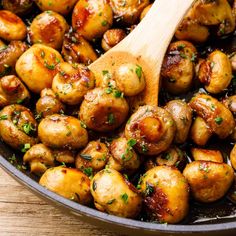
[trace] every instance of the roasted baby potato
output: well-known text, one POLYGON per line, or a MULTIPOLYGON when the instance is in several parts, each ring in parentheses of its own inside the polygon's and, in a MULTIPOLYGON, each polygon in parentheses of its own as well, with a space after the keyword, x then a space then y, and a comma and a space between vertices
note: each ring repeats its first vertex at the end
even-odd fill
POLYGON ((175 135, 174 142, 180 144, 184 143, 187 139, 190 128, 192 121, 192 111, 190 107, 184 102, 180 100, 172 100, 166 104, 165 108, 172 116, 175 122, 176 126, 176 131, 175 135))
POLYGON ((81 35, 86 39, 90 41, 101 36, 112 26, 113 20, 113 14, 112 9, 107 1, 101 0, 79 0, 74 8, 72 16, 72 26, 75 31, 81 35))
POLYGON ((146 155, 157 155, 164 151, 168 149, 174 138, 176 127, 175 123, 170 113, 162 108, 153 106, 146 105, 139 108, 131 117, 127 123, 125 129, 125 136, 128 140, 132 139, 136 140, 135 149, 139 152, 146 155))
POLYGON ((65 32, 67 31, 69 27, 64 17, 57 13, 52 11, 46 11, 36 16, 32 22, 29 28, 29 32, 30 42, 33 44, 40 43, 58 50, 60 49, 62 45, 65 32))
POLYGON ((166 90, 171 93, 176 95, 185 93, 190 90, 195 70, 194 63, 197 57, 197 52, 195 47, 190 42, 184 41, 178 41, 171 44, 170 45, 164 59, 162 66, 161 73, 163 85, 166 90))
POLYGON ((20 79, 13 75, 8 75, 10 76, 5 76, 1 78, 0 79, 0 107, 6 106, 12 104, 20 104, 29 101, 30 97, 30 95, 27 89, 24 85, 20 80, 20 79))
POLYGON ((94 199, 95 206, 98 210, 106 212, 110 214, 127 218, 134 218, 140 213, 142 203, 142 199, 138 192, 136 188, 118 172, 112 169, 104 169, 96 174, 92 180, 90 187, 91 193, 94 199))
POLYGON ((230 157, 230 161, 232 166, 236 171, 236 145, 234 145, 233 149, 231 150, 230 157))
POLYGON ((75 4, 78 0, 60 0, 60 4, 58 1, 59 0, 50 0, 50 2, 47 0, 35 0, 35 2, 39 8, 43 11, 51 10, 52 11, 59 13, 63 15, 67 15, 73 8, 75 4))
POLYGON ((110 93, 110 89, 99 88, 95 88, 87 93, 81 105, 79 115, 80 119, 85 123, 88 128, 96 131, 100 131, 105 132, 114 130, 118 127, 124 122, 128 115, 129 107, 125 99, 120 95, 110 93))
POLYGON ((198 116, 202 117, 206 123, 214 133, 218 135, 219 138, 223 139, 229 136, 233 131, 235 126, 235 122, 232 114, 229 109, 228 109, 221 103, 216 99, 208 95, 204 94, 196 94, 191 100, 189 104, 192 109, 196 112, 198 116))
POLYGON ((37 143, 37 139, 35 134, 37 133, 37 123, 35 120, 33 115, 29 109, 21 105, 15 105, 10 105, 3 108, 0 112, 0 136, 2 140, 13 148, 16 149, 23 151, 21 152, 26 152, 30 147, 37 143))
POLYGON ((231 81, 232 77, 232 70, 230 60, 226 54, 218 50, 216 50, 209 55, 207 59, 203 61, 200 65, 198 73, 198 77, 201 83, 205 84, 205 89, 210 93, 216 94, 222 92, 227 88, 231 81))
POLYGON ((28 163, 30 167, 30 171, 35 174, 40 175, 44 173, 47 169, 54 166, 55 165, 54 161, 54 157, 51 150, 46 146, 43 144, 37 144, 33 146, 24 154, 23 160, 25 164, 28 163))
POLYGON ((80 171, 76 169, 63 167, 61 166, 57 166, 59 167, 54 167, 49 169, 44 173, 40 179, 39 184, 56 193, 66 198, 77 202, 83 205, 88 205, 92 200, 89 187, 90 187, 90 180, 85 174, 80 171))
POLYGON ((152 220, 156 220, 161 222, 172 223, 177 223, 184 219, 188 213, 189 205, 189 189, 187 181, 180 171, 174 168, 166 166, 159 166, 151 169, 144 174, 141 178, 139 182, 139 187, 144 198, 144 204, 147 210, 149 216, 152 220))
POLYGON ((75 153, 71 150, 53 150, 53 155, 56 161, 64 164, 71 164, 75 162, 75 153))
POLYGON ((43 144, 44 144, 49 147, 59 149, 78 149, 84 147, 85 147, 88 142, 88 135, 86 129, 82 127, 81 122, 77 119, 73 117, 64 115, 54 114, 55 115, 48 116, 41 121, 38 128, 38 135, 43 144))
POLYGON ((33 0, 2 0, 1 2, 4 10, 7 10, 13 12, 15 14, 20 15, 24 15, 28 13, 32 9, 33 5, 33 0))
POLYGON ((11 12, 6 10, 0 10, 0 26, 1 24, 0 31, 0 38, 1 38, 7 41, 19 40, 23 40, 26 36, 27 32, 26 26, 24 23, 18 16, 11 12))
POLYGON ((224 163, 219 163, 208 161, 194 161, 186 166, 183 173, 189 184, 193 197, 198 201, 208 203, 216 201, 223 197, 226 193, 230 187, 233 181, 234 177, 234 172, 231 166, 224 163))
POLYGON ((223 163, 224 160, 223 159, 222 153, 218 150, 201 149, 199 148, 192 148, 191 151, 192 156, 195 161, 210 161, 219 163, 223 163))
POLYGON ((57 74, 56 65, 63 61, 62 57, 57 51, 50 47, 40 44, 35 44, 22 55, 18 60, 16 64, 16 71, 18 75, 32 92, 36 93, 40 93, 44 88, 50 88, 52 84, 53 77, 57 74))
POLYGON ((85 66, 81 64, 79 65, 72 65, 66 62, 65 62, 58 64, 57 69, 58 73, 56 75, 53 79, 52 86, 53 91, 58 95, 59 100, 67 104, 71 105, 75 105, 81 103, 83 99, 85 94, 90 90, 94 88, 95 84, 95 78, 92 72, 85 66))

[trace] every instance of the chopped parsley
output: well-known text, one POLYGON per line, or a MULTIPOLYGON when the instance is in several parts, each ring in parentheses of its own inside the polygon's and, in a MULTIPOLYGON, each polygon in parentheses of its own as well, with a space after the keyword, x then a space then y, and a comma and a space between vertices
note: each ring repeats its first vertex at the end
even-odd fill
POLYGON ((121 198, 124 202, 126 205, 128 202, 128 197, 127 193, 125 193, 121 195, 121 198))

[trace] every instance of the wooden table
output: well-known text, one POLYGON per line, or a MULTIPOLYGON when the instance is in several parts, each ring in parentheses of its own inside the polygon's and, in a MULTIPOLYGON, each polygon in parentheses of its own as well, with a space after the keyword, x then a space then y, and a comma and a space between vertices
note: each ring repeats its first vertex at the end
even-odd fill
POLYGON ((0 168, 0 236, 32 236, 36 235, 39 236, 74 236, 72 235, 81 236, 115 236, 119 235, 95 227, 80 221, 72 216, 67 216, 57 209, 40 199, 18 183, 8 175, 0 168))

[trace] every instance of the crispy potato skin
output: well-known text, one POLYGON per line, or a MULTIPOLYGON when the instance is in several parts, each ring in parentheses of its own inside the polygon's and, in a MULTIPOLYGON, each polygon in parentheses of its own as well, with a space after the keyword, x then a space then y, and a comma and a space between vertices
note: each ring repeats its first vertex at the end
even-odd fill
POLYGON ((193 197, 198 201, 208 203, 218 200, 224 196, 230 187, 233 181, 234 177, 234 172, 232 167, 224 163, 219 163, 208 161, 194 161, 186 166, 183 173, 189 184, 193 197))
POLYGON ((13 12, 13 13, 21 16, 27 14, 32 8, 33 4, 33 0, 3 0, 1 1, 2 3, 3 9, 6 10, 13 12))
POLYGON ((101 36, 112 26, 113 20, 113 13, 111 8, 107 1, 101 0, 79 0, 74 8, 72 16, 72 28, 86 39, 90 41, 101 36))
POLYGON ((230 161, 232 166, 236 171, 236 145, 234 145, 233 149, 231 150, 230 157, 230 161))
POLYGON ((54 11, 63 15, 66 15, 71 11, 78 0, 60 0, 60 3, 58 3, 58 0, 50 0, 50 5, 48 1, 49 0, 35 0, 35 2, 39 8, 43 11, 45 11, 49 10, 54 11))
POLYGON ((67 31, 69 27, 64 17, 57 13, 52 11, 46 11, 36 16, 32 22, 29 29, 29 34, 30 40, 32 44, 39 43, 40 43, 58 50, 60 49, 62 45, 65 32, 67 31))
POLYGON ((120 173, 115 170, 109 169, 107 168, 97 173, 92 180, 90 187, 91 193, 94 199, 95 206, 98 210, 106 212, 110 214, 127 218, 135 218, 139 213, 141 209, 142 201, 141 196, 133 185, 124 178, 120 173))
POLYGON ((129 109, 128 105, 125 99, 121 97, 116 97, 111 93, 107 93, 105 88, 95 88, 87 93, 81 105, 79 115, 80 119, 85 123, 87 127, 93 130, 98 131, 104 132, 111 131, 120 126, 124 122, 127 117, 129 109))
POLYGON ((27 31, 26 27, 24 23, 18 16, 11 12, 6 10, 0 10, 0 26, 1 24, 0 31, 0 38, 1 38, 7 41, 20 40, 22 40, 26 37, 27 31))
POLYGON ((37 143, 38 139, 34 137, 34 135, 37 130, 37 123, 35 120, 33 115, 29 109, 21 105, 10 105, 3 108, 0 113, 0 117, 4 117, 6 118, 0 120, 0 136, 4 142, 5 142, 13 148, 16 149, 21 150, 24 146, 25 144, 29 144, 29 146, 32 146, 37 143), (34 131, 28 134, 24 129, 25 124, 32 125, 30 126, 34 129, 31 130, 34 131))
POLYGON ((147 210, 151 219, 169 223, 177 223, 184 219, 188 213, 189 205, 189 187, 187 182, 185 178, 181 173, 181 172, 174 168, 166 166, 159 166, 151 169, 144 174, 139 181, 140 185, 141 192, 144 197, 144 203, 147 210))
POLYGON ((191 153, 192 155, 194 160, 197 161, 201 160, 206 161, 210 161, 219 163, 223 163, 224 160, 223 159, 222 153, 218 150, 201 149, 199 148, 193 148, 191 149, 191 153))
POLYGON ((81 103, 83 99, 85 94, 90 90, 94 88, 95 84, 95 78, 93 74, 86 66, 82 65, 83 64, 74 66, 66 62, 62 62, 64 63, 60 63, 57 67, 58 72, 54 78, 53 77, 52 87, 53 91, 58 95, 59 100, 69 105, 75 105, 81 103))
POLYGON ((48 116, 41 121, 38 128, 38 135, 43 144, 44 144, 49 147, 59 149, 76 149, 84 147, 88 142, 88 135, 86 129, 85 129, 81 126, 81 122, 77 119, 73 117, 64 115, 54 114, 55 115, 48 116))
POLYGON ((62 166, 58 166, 58 167, 51 168, 46 171, 42 176, 40 179, 39 184, 56 193, 66 198, 77 202, 83 205, 88 205, 92 200, 92 198, 90 192, 90 181, 88 177, 80 171, 76 169, 63 167, 62 166))
POLYGON ((31 48, 26 51, 23 55, 21 55, 16 64, 16 71, 18 75, 28 87, 31 91, 35 93, 39 93, 45 88, 50 88, 52 84, 53 77, 57 74, 56 66, 59 62, 63 62, 61 55, 57 51, 50 47, 40 44, 34 44, 31 48))
POLYGON ((8 75, 10 76, 5 76, 0 79, 0 107, 3 107, 11 104, 22 103, 27 101, 30 99, 30 95, 27 89, 24 85, 20 80, 20 79, 13 75, 8 75))
POLYGON ((232 133, 235 126, 235 122, 232 114, 229 109, 228 109, 221 103, 216 99, 208 95, 204 94, 198 94, 192 98, 189 104, 192 109, 201 117, 205 120, 207 124, 214 133, 218 135, 219 138, 223 139, 227 137, 232 133))
POLYGON ((157 155, 162 152, 168 149, 174 138, 175 133, 176 129, 176 126, 172 117, 169 112, 168 112, 162 108, 153 106, 146 105, 139 108, 131 117, 126 125, 125 130, 125 137, 128 139, 132 139, 136 140, 135 149, 139 152, 146 155, 157 155))
POLYGON ((184 102, 180 100, 172 100, 166 104, 165 108, 172 116, 175 122, 176 126, 176 132, 174 140, 174 142, 179 144, 183 143, 187 140, 190 127, 192 123, 192 111, 190 107, 184 102))

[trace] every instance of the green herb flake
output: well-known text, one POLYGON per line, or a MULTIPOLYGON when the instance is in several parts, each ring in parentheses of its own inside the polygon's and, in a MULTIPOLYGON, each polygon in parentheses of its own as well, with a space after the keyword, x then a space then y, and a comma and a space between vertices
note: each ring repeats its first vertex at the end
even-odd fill
POLYGON ((223 122, 223 118, 221 117, 216 117, 215 119, 215 123, 219 125, 223 122))
POLYGON ((21 152, 25 153, 27 151, 31 148, 31 145, 28 143, 26 143, 26 145, 25 143, 21 149, 21 152))
POLYGON ((139 79, 141 79, 142 75, 142 67, 138 65, 136 65, 136 67, 135 72, 139 79))
POLYGON ((115 117, 113 113, 110 113, 108 116, 108 123, 109 125, 113 125, 115 122, 115 117))
POLYGON ((0 118, 0 120, 7 120, 8 118, 8 116, 6 115, 1 115, 0 118))
POLYGON ((121 198, 124 202, 126 205, 128 202, 128 197, 127 193, 125 193, 121 195, 121 198))
POLYGON ((127 143, 128 146, 131 147, 135 146, 137 142, 135 139, 129 139, 127 143))
POLYGON ((87 154, 79 154, 80 156, 81 157, 86 160, 91 161, 92 160, 92 156, 87 154))
POLYGON ((88 177, 91 177, 93 174, 93 169, 90 167, 86 168, 84 168, 83 171, 88 177))
POLYGON ((147 182, 146 183, 145 196, 150 196, 154 191, 154 186, 150 184, 147 182))
POLYGON ((36 129, 31 123, 25 123, 22 127, 24 132, 28 135, 37 130, 36 129))

